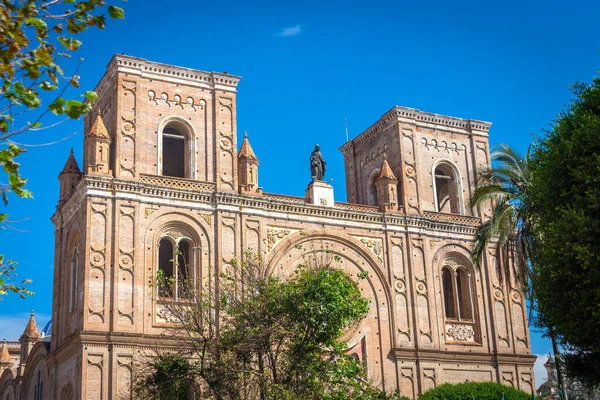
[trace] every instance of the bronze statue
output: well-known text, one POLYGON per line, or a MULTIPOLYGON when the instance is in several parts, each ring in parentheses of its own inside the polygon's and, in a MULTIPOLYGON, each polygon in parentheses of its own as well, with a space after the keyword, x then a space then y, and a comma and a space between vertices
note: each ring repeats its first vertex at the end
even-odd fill
POLYGON ((317 143, 314 150, 311 154, 310 159, 310 165, 312 180, 315 181, 323 181, 324 179, 326 168, 326 163, 320 151, 320 147, 317 143))

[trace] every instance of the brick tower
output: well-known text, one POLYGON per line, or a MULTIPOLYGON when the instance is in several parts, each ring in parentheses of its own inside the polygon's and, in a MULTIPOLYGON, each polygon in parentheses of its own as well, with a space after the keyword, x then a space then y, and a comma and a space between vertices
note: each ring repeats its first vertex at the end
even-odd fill
MULTIPOLYGON (((249 249, 262 253, 267 273, 286 279, 307 256, 326 251, 337 255, 337 266, 353 277, 364 273, 367 277, 357 283, 371 305, 370 313, 353 329, 346 332, 347 350, 365 363, 370 379, 388 392, 399 391, 410 398, 445 382, 496 381, 530 391, 535 387, 524 297, 504 257, 487 248, 485 266, 477 271, 468 258, 478 227, 491 210, 471 210, 468 203, 478 172, 489 165, 488 123, 438 115, 403 107, 394 107, 372 126, 340 148, 345 161, 348 203, 316 198, 309 189, 307 198, 263 193, 258 184, 259 146, 253 150, 245 136, 238 152, 236 117, 237 76, 178 67, 123 55, 115 55, 96 89, 98 100, 84 120, 85 137, 82 173, 71 153, 60 178, 60 204, 52 219, 55 227, 55 258, 51 337, 21 344, 28 351, 22 372, 6 367, 0 379, 0 398, 88 399, 95 400, 130 398, 136 357, 145 352, 167 351, 181 346, 181 341, 163 334, 174 323, 164 318, 165 300, 152 284, 158 273, 173 279, 176 301, 186 299, 176 282, 182 279, 217 292, 216 277, 249 249), (186 263, 173 262, 184 254, 186 263)), ((309 177, 308 173, 296 183, 301 186, 309 177)))

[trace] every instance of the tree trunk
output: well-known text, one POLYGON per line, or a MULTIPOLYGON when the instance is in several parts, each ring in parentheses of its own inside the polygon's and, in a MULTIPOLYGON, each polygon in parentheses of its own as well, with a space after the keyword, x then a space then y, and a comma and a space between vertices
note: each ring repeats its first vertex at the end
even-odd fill
POLYGON ((555 367, 557 372, 557 377, 559 389, 562 392, 561 399, 568 400, 568 396, 565 384, 563 380, 562 373, 560 365, 560 355, 557 342, 555 333, 554 333, 553 329, 550 329, 550 335, 552 343, 553 350, 555 367))

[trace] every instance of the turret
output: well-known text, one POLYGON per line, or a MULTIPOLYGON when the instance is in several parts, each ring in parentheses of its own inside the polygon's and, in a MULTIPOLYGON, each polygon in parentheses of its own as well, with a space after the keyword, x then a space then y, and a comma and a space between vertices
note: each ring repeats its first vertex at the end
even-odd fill
POLYGON ((68 200, 73 194, 77 185, 81 178, 81 171, 74 156, 73 148, 71 148, 69 156, 61 172, 58 177, 60 184, 59 202, 59 206, 68 200))
POLYGON ((6 342, 6 340, 4 340, 1 348, 0 349, 0 376, 1 376, 5 369, 10 368, 12 367, 12 363, 10 357, 10 356, 6 342))
POLYGON ((381 166, 379 175, 376 181, 376 187, 380 211, 396 211, 398 208, 398 192, 397 194, 398 181, 391 169, 387 161, 385 153, 384 153, 382 166, 381 166))
POLYGON ((84 169, 86 174, 93 173, 91 174, 110 175, 113 173, 109 168, 109 164, 110 136, 102 120, 100 109, 98 110, 95 121, 90 129, 87 133, 84 140, 84 169))
POLYGON ((258 187, 258 167, 259 163, 258 159, 254 153, 248 139, 246 131, 244 137, 238 156, 238 169, 239 191, 242 194, 262 194, 262 189, 258 187))
POLYGON ((19 374, 22 376, 24 373, 24 371, 27 361, 32 349, 37 342, 41 340, 39 332, 34 316, 34 313, 32 309, 29 321, 22 335, 19 340, 21 347, 19 370, 19 374))

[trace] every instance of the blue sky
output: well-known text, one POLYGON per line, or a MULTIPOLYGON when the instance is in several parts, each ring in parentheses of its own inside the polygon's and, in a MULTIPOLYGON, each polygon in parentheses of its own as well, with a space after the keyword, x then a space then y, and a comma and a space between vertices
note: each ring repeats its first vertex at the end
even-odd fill
MULTIPOLYGON (((206 2, 183 0, 175 2, 130 0, 126 3, 111 2, 125 8, 126 20, 110 23, 104 32, 92 31, 83 34, 81 88, 93 89, 114 53, 124 53, 156 61, 211 71, 223 71, 242 76, 238 96, 237 110, 239 138, 246 130, 260 162, 260 183, 265 191, 302 196, 309 178, 307 157, 318 142, 328 164, 328 178, 332 178, 337 201, 345 200, 343 161, 338 147, 345 142, 344 117, 348 120, 350 138, 361 132, 396 104, 431 112, 493 122, 489 137, 492 144, 506 143, 524 152, 535 134, 548 127, 570 97, 569 84, 577 80, 590 81, 600 67, 600 44, 596 20, 600 12, 600 2, 595 1, 413 2, 304 1, 276 2, 206 2)), ((54 235, 50 219, 58 197, 58 175, 68 155, 69 148, 73 145, 79 163, 82 158, 82 122, 72 122, 48 132, 20 136, 16 141, 37 144, 73 137, 51 146, 31 147, 21 160, 35 200, 12 199, 7 209, 16 228, 2 231, 0 252, 19 261, 20 276, 32 278, 35 296, 23 301, 12 295, 0 302, 0 338, 17 339, 24 327, 30 309, 35 309, 41 326, 51 313, 54 235)), ((535 332, 531 333, 534 354, 547 354, 551 349, 550 343, 535 332)))

